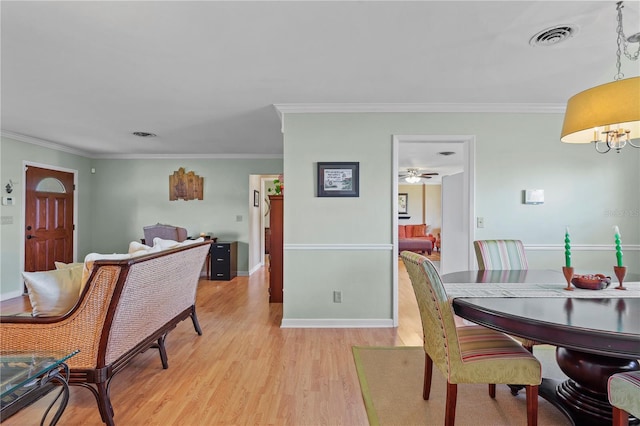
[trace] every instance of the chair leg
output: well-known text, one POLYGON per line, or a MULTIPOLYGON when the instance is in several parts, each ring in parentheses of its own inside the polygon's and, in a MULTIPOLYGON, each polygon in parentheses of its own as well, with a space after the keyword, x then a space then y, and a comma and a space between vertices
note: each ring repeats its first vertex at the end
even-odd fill
POLYGON ((191 312, 190 316, 192 320, 194 327, 194 328, 198 335, 202 335, 202 331, 197 317, 195 304, 194 306, 193 304, 191 307, 191 312))
POLYGON ((159 351, 163 368, 164 369, 168 369, 168 359, 165 346, 165 341, 167 334, 163 334, 157 341, 157 344, 159 351))
POLYGON ((628 426, 629 422, 629 417, 628 413, 624 410, 621 409, 614 406, 613 409, 613 418, 612 425, 615 426, 628 426))
POLYGON ((103 422, 108 426, 113 426, 115 425, 113 417, 114 417, 114 413, 113 408, 111 404, 109 392, 109 387, 107 383, 103 382, 96 384, 97 390, 99 410, 101 414, 103 422))
POLYGON ((494 399, 495 399, 496 391, 496 384, 490 384, 488 385, 489 389, 489 396, 494 399))
POLYGON ((423 399, 428 400, 430 395, 430 391, 432 379, 432 364, 433 364, 432 360, 425 351, 425 370, 424 374, 423 395, 423 399))
POLYGON ((457 385, 455 384, 447 383, 446 401, 445 420, 445 426, 454 426, 455 422, 455 415, 457 395, 457 385))
POLYGON ((525 385, 526 392, 527 414, 527 426, 537 426, 538 408, 538 385, 525 385))

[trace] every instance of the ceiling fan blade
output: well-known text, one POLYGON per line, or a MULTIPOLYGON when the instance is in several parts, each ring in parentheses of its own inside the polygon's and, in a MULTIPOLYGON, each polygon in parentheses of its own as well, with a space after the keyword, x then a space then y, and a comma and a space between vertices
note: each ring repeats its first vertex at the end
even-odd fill
POLYGON ((435 172, 431 173, 424 173, 418 176, 423 177, 427 178, 425 177, 436 176, 440 174, 438 173, 435 172))

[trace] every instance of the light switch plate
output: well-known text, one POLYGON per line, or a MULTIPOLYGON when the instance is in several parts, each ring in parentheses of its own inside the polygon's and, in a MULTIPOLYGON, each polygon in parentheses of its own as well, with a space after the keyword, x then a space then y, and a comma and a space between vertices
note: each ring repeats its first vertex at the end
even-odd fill
POLYGON ((523 190, 523 204, 544 204, 544 190, 540 189, 535 190, 523 190))

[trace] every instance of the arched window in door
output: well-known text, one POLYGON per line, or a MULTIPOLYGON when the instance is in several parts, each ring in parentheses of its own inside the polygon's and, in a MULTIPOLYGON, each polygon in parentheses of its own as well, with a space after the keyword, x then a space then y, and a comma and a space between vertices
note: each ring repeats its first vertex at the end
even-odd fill
POLYGON ((67 192, 63 183, 59 179, 48 177, 41 180, 37 185, 35 189, 38 192, 63 193, 67 192))

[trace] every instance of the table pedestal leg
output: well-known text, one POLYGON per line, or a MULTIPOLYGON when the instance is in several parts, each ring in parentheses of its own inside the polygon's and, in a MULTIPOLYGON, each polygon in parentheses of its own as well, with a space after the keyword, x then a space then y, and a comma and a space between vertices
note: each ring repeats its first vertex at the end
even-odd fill
MULTIPOLYGON (((581 352, 564 348, 558 347, 556 351, 556 359, 559 367, 570 378, 556 386, 556 401, 564 406, 576 424, 587 424, 592 425, 605 424, 610 425, 612 421, 612 408, 608 401, 607 390, 607 381, 612 374, 625 371, 640 370, 640 365, 637 360, 610 357, 581 352)), ((638 420, 630 416, 630 424, 639 424, 638 420)))

